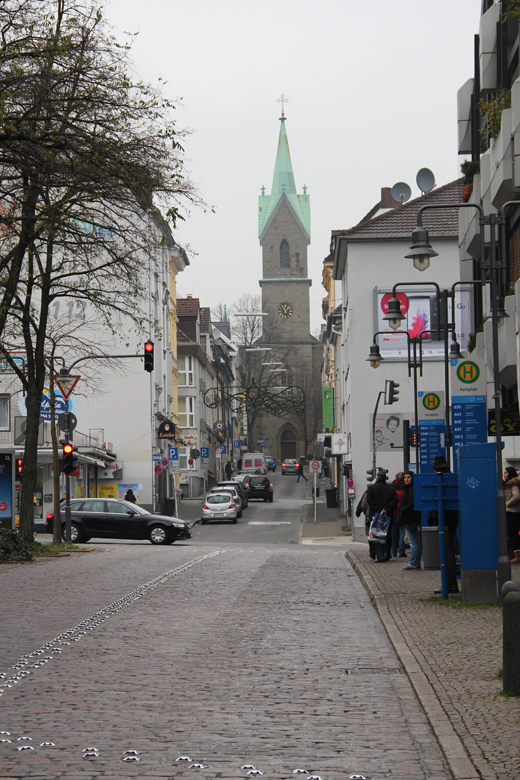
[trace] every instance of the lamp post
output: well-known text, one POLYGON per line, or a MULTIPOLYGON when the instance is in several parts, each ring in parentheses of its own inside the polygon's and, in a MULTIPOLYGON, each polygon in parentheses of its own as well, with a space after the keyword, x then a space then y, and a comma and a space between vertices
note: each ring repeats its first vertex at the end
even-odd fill
POLYGON ((507 525, 503 484, 503 475, 500 394, 498 324, 505 314, 502 299, 502 290, 506 266, 505 253, 505 211, 511 204, 519 205, 520 201, 508 201, 498 214, 485 215, 481 206, 473 203, 431 204, 420 207, 417 214, 417 225, 412 234, 412 244, 409 254, 404 257, 413 259, 414 266, 420 270, 425 270, 430 264, 430 257, 438 256, 429 244, 428 231, 422 226, 422 213, 428 209, 446 209, 475 208, 479 213, 479 219, 481 246, 480 268, 482 277, 482 284, 490 282, 490 302, 492 325, 492 347, 494 398, 494 405, 496 425, 496 450, 497 492, 496 497, 499 557, 497 562, 498 590, 501 599, 502 586, 511 579, 511 567, 508 554, 507 525), (490 236, 489 259, 486 259, 483 230, 484 226, 489 226, 490 236), (497 226, 500 230, 497 242, 497 226))
MULTIPOLYGON (((418 474, 420 470, 419 453, 418 420, 418 399, 417 376, 417 370, 422 374, 423 363, 422 358, 422 337, 425 333, 429 336, 429 332, 426 331, 417 337, 411 337, 407 331, 394 331, 400 335, 405 335, 407 339, 408 353, 408 376, 410 377, 413 369, 414 401, 415 433, 416 469, 418 474)), ((385 331, 377 331, 373 337, 373 343, 370 348, 370 352, 367 360, 373 368, 378 368, 380 364, 384 359, 381 355, 379 347, 377 343, 376 337, 388 333, 385 331)), ((375 419, 373 425, 373 437, 375 442, 375 419)))

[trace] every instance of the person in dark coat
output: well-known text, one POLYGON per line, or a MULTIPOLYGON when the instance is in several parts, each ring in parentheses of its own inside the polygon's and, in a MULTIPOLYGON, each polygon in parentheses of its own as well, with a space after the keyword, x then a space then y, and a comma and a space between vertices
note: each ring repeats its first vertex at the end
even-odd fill
POLYGON ((309 481, 308 480, 304 473, 304 467, 302 459, 300 459, 298 464, 297 471, 297 482, 299 482, 301 476, 302 477, 303 477, 305 481, 309 481))
POLYGON ((391 534, 393 517, 393 513, 397 505, 398 497, 392 485, 387 484, 387 478, 385 472, 379 472, 375 482, 367 487, 367 500, 369 505, 371 520, 376 513, 385 514, 390 517, 390 525, 389 527, 385 544, 377 543, 374 544, 376 555, 376 562, 383 562, 391 559, 391 534))
MULTIPOLYGON (((370 514, 370 510, 367 499, 367 492, 366 489, 357 505, 355 512, 356 517, 360 517, 363 513, 365 516, 365 533, 368 538, 371 521, 370 514)), ((375 543, 369 540, 369 555, 372 560, 376 559, 375 543)))
MULTIPOLYGON (((459 510, 445 510, 444 514, 445 518, 445 534, 446 566, 448 578, 448 593, 459 593, 456 571, 456 560, 455 556, 456 540, 456 535, 459 519, 459 510)), ((442 454, 438 454, 432 463, 432 466, 436 474, 451 473, 446 460, 442 454)), ((429 526, 438 526, 438 510, 431 510, 428 515, 427 521, 429 526)), ((434 592, 437 594, 443 593, 441 587, 434 592)))
POLYGON ((414 473, 411 471, 405 471, 404 476, 405 489, 401 501, 398 522, 400 527, 406 532, 410 545, 410 562, 403 570, 421 570, 421 510, 414 510, 413 479, 414 473))
POLYGON ((240 457, 237 462, 237 470, 239 473, 242 469, 243 461, 241 457, 240 457))
POLYGON ((125 500, 135 504, 137 500, 136 497, 131 488, 129 488, 125 496, 125 500))
POLYGON ((404 529, 398 522, 401 500, 405 490, 404 476, 404 472, 398 472, 392 484, 397 494, 398 500, 397 506, 394 514, 395 516, 395 520, 392 527, 392 556, 395 557, 407 557, 406 555, 404 539, 405 533, 404 529))
POLYGON ((232 478, 231 477, 233 471, 231 462, 228 460, 225 466, 225 470, 226 478, 228 481, 232 478))
POLYGON ((509 466, 505 468, 503 475, 504 482, 503 487, 505 497, 508 540, 508 546, 515 554, 510 563, 520 563, 520 540, 519 536, 520 528, 520 480, 514 467, 509 466))

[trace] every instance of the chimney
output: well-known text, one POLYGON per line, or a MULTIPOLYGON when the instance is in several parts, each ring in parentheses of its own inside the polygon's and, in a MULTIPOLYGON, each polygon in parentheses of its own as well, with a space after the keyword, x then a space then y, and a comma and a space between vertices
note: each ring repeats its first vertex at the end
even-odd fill
POLYGON ((381 187, 381 197, 380 208, 385 209, 389 209, 401 205, 398 201, 394 200, 391 194, 391 187, 381 187))

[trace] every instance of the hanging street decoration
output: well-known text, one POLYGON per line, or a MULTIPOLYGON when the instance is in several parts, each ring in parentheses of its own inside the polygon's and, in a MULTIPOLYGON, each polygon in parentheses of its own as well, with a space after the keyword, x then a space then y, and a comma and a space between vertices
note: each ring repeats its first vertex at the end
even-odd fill
POLYGON ((277 417, 296 416, 302 415, 305 410, 305 394, 302 388, 297 386, 289 386, 274 390, 267 387, 260 386, 253 378, 247 387, 239 388, 234 393, 216 387, 210 388, 204 392, 203 397, 204 404, 209 408, 217 408, 225 402, 235 402, 245 407, 248 411, 256 409, 277 417))

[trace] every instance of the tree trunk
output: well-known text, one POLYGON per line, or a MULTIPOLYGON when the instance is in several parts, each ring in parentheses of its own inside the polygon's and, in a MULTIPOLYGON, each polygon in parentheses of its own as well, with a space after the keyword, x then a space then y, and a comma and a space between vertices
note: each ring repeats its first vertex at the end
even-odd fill
POLYGON ((55 404, 54 365, 54 361, 51 359, 49 385, 50 389, 51 437, 52 441, 53 461, 53 511, 54 515, 53 532, 53 544, 62 544, 62 536, 60 510, 60 480, 59 457, 57 431, 56 427, 55 404))

